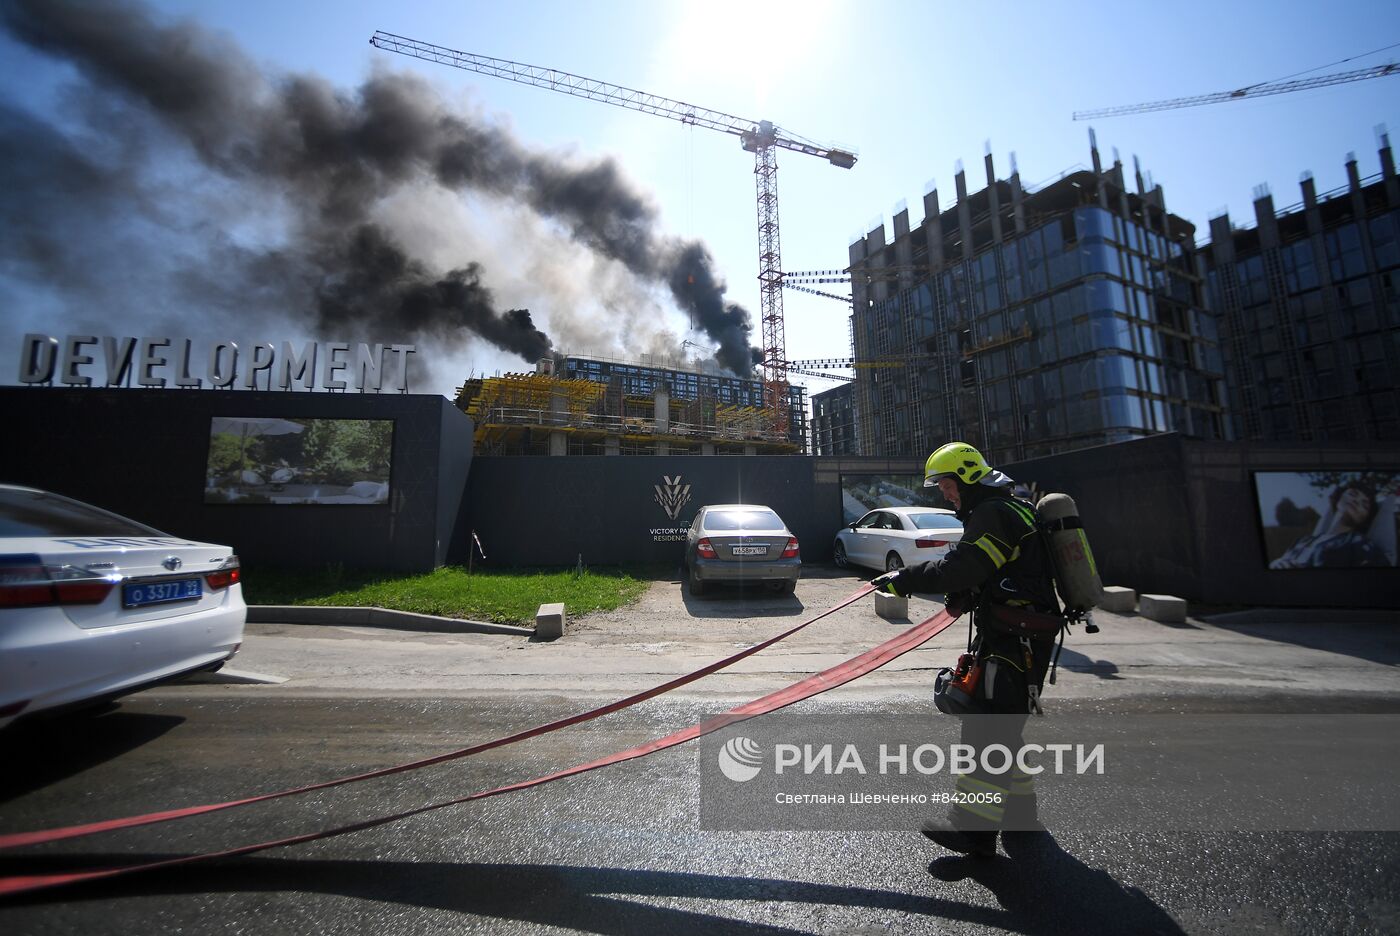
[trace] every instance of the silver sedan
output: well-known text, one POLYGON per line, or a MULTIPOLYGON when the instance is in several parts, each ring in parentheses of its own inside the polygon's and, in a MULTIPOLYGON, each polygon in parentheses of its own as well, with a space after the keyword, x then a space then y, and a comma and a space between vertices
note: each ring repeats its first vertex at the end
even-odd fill
POLYGON ((690 594, 702 595, 709 584, 719 582, 764 582, 782 593, 791 594, 795 589, 801 566, 798 541, 778 515, 767 506, 729 504, 700 507, 688 533, 685 556, 690 594))
POLYGON ((833 548, 835 564, 842 567, 853 565, 888 571, 941 558, 962 536, 963 528, 954 511, 938 508, 904 506, 872 510, 837 534, 833 548))

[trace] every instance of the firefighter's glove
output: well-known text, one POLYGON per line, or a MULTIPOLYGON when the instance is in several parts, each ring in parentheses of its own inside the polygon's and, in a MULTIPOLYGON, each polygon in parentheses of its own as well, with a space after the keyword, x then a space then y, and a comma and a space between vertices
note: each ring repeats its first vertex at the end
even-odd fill
POLYGON ((964 590, 945 594, 945 609, 956 618, 971 611, 976 607, 977 595, 973 590, 964 590))
POLYGON ((899 580, 904 570, 900 569, 888 572, 873 579, 871 584, 875 586, 875 590, 901 597, 908 597, 909 589, 900 587, 899 580))

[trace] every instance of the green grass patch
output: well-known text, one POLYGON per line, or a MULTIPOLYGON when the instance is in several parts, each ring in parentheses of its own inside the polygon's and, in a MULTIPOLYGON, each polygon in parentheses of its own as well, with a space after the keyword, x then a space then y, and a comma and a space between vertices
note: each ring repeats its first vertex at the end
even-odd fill
POLYGON ((620 570, 509 571, 469 572, 462 567, 445 567, 424 575, 344 569, 333 565, 321 570, 283 570, 244 568, 244 598, 253 605, 367 606, 457 618, 531 625, 540 604, 563 601, 570 616, 601 610, 611 610, 636 600, 651 582, 620 570))

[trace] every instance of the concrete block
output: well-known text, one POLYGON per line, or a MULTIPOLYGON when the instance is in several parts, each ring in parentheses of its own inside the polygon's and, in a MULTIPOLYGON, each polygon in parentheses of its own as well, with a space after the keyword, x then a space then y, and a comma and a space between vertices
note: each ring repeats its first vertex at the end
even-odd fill
POLYGON ((554 640, 564 636, 567 620, 564 603, 542 604, 538 609, 536 617, 535 635, 538 640, 554 640))
POLYGON ((1137 595, 1134 589, 1118 586, 1105 586, 1103 596, 1096 607, 1106 611, 1125 613, 1132 613, 1135 609, 1137 601, 1137 595))
POLYGON ((908 620, 909 605, 907 597, 901 597, 882 592, 874 592, 876 614, 885 620, 899 621, 908 620))
POLYGON ((1185 623, 1187 612, 1187 603, 1184 599, 1173 596, 1143 594, 1139 596, 1138 609, 1141 615, 1151 620, 1166 623, 1185 623))

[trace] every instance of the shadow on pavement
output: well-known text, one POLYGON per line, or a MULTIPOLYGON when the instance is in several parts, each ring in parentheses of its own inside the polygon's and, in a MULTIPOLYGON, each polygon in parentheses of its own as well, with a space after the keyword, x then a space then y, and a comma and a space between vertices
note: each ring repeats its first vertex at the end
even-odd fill
POLYGON ((1246 636, 1349 656, 1384 665, 1400 665, 1400 630, 1383 622, 1378 614, 1377 621, 1343 620, 1325 622, 1326 612, 1317 612, 1318 620, 1309 622, 1282 620, 1270 623, 1236 620, 1229 620, 1229 616, 1211 618, 1208 623, 1217 628, 1246 636))
POLYGON ((803 602, 794 595, 780 594, 761 584, 716 584, 710 583, 703 597, 696 597, 685 590, 682 595, 684 606, 691 617, 704 618, 742 618, 792 616, 800 615, 805 609, 803 602))
POLYGON ((0 802, 38 789, 125 754, 155 740, 185 721, 184 717, 118 711, 114 703, 103 707, 68 712, 58 715, 42 715, 16 722, 0 733, 0 762, 10 765, 0 773, 0 802))
MULTIPOLYGON (((1029 934, 1068 932, 1181 932, 1160 908, 1142 895, 1125 890, 1104 873, 1092 871, 1057 849, 1059 856, 1024 869, 1007 859, 974 861, 949 858, 994 892, 1004 909, 897 891, 765 878, 577 866, 426 862, 335 861, 258 858, 212 861, 197 868, 173 869, 38 893, 6 902, 12 906, 178 894, 290 891, 332 894, 600 934, 715 933, 789 934, 810 930, 740 919, 670 906, 658 906, 628 898, 659 898, 837 906, 899 912, 1029 934), (1046 917, 1046 908, 1058 910, 1056 917, 1046 917)), ((40 873, 68 868, 154 861, 166 855, 123 856, 93 854, 30 862, 21 868, 15 858, 0 859, 0 873, 40 873)))
POLYGON ((991 891, 1009 918, 999 924, 1011 931, 1028 934, 1099 933, 1185 934, 1178 924, 1144 892, 1118 883, 1107 872, 1089 867, 1059 847, 1050 833, 1015 832, 1002 835, 1002 847, 1008 856, 989 859, 954 856, 940 858, 931 863, 928 871, 940 880, 951 882, 970 878, 991 891))
POLYGON ((1096 660, 1065 645, 1060 651, 1058 667, 1066 670, 1091 674, 1103 679, 1116 680, 1121 679, 1117 665, 1110 660, 1096 660))

